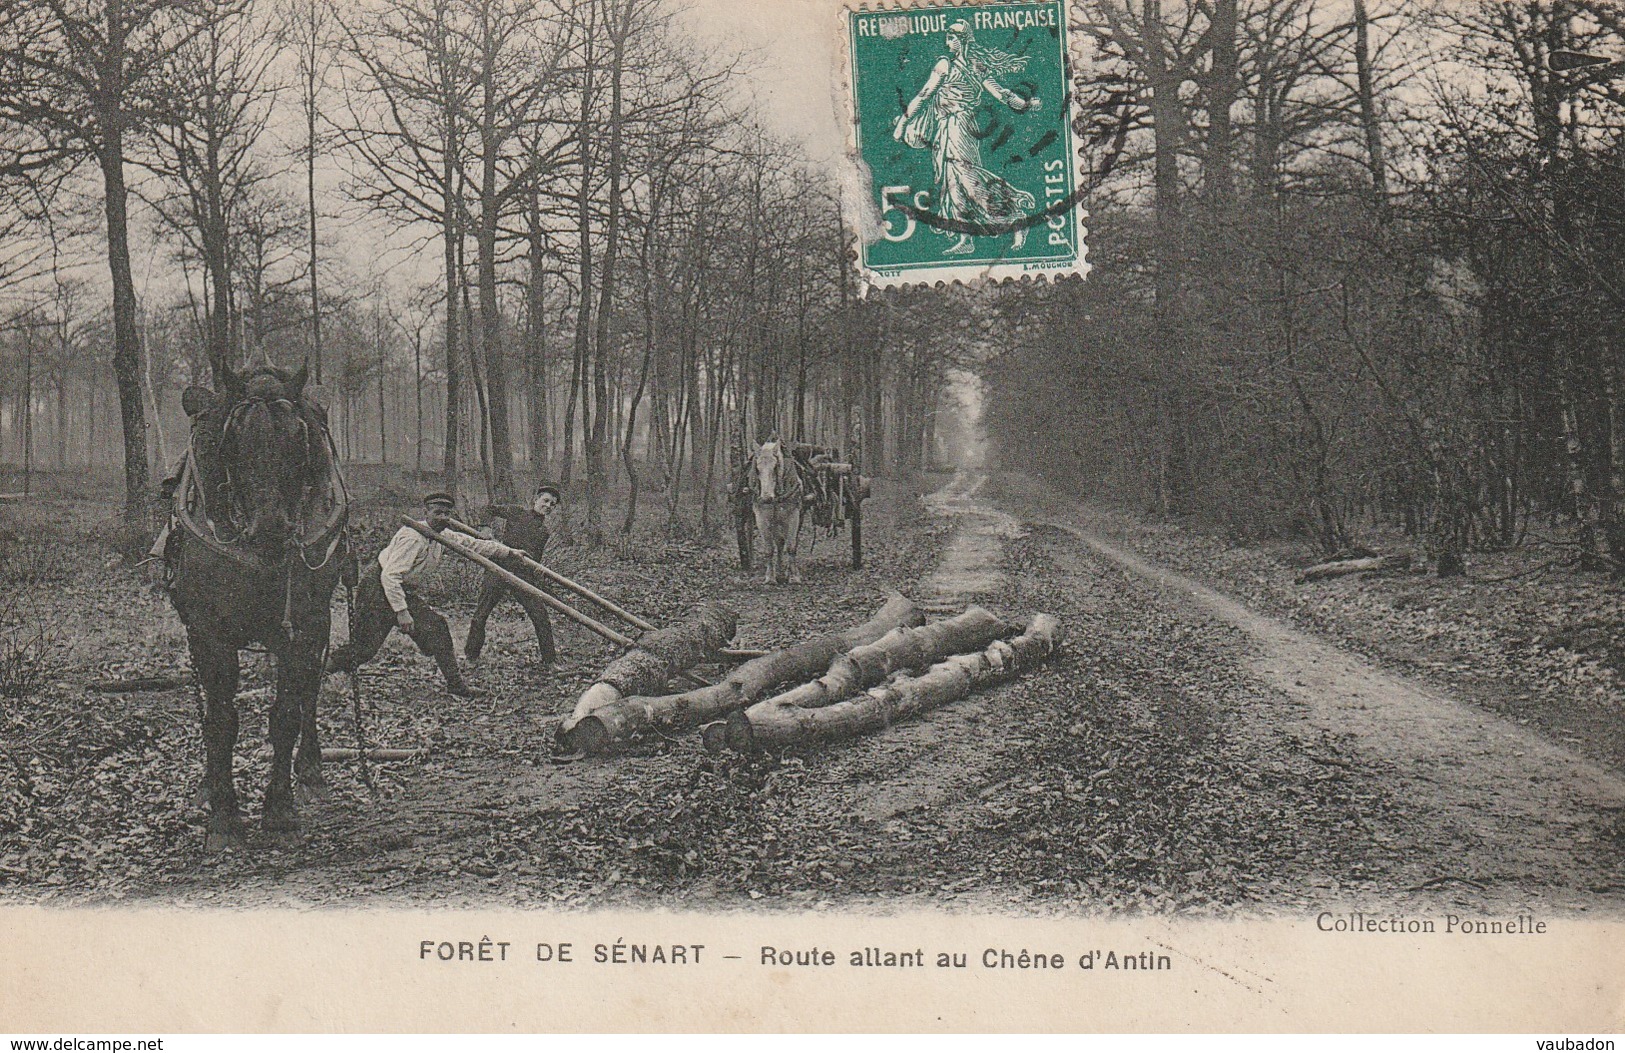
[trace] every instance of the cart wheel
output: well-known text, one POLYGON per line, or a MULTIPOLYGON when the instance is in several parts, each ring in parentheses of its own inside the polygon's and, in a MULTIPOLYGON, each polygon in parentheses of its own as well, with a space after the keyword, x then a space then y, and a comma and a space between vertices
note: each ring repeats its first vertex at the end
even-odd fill
POLYGON ((736 516, 736 538, 741 569, 749 573, 753 568, 754 517, 748 503, 744 503, 736 516))

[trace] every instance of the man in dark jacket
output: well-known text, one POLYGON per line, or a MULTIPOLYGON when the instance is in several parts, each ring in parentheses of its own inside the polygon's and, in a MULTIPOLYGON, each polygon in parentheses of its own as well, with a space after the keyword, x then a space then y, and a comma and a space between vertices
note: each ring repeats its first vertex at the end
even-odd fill
MULTIPOLYGON (((542 662, 550 665, 557 659, 548 607, 534 597, 521 593, 500 577, 488 570, 485 575, 477 605, 470 624, 465 644, 465 655, 471 661, 478 658, 484 647, 487 620, 499 602, 506 596, 511 596, 520 602, 529 616, 535 632, 542 662)), ((494 505, 487 510, 487 519, 500 518, 507 522, 501 536, 503 543, 523 553, 533 560, 540 561, 550 536, 546 519, 560 503, 560 492, 555 488, 544 484, 537 488, 530 506, 494 505)), ((498 559, 499 563, 516 575, 540 588, 547 588, 545 579, 516 559, 498 559)))

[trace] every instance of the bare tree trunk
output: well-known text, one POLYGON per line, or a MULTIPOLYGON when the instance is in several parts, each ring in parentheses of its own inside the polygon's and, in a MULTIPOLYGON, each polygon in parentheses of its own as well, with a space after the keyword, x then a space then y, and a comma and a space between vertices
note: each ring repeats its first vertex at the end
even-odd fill
POLYGON ((114 332, 113 368, 119 393, 124 444, 125 520, 133 525, 143 523, 149 508, 149 478, 147 425, 142 399, 142 349, 136 323, 136 302, 129 252, 127 206, 128 192, 125 184, 122 116, 114 99, 110 121, 103 124, 105 140, 100 151, 112 289, 114 332))
POLYGON ((632 456, 632 449, 639 407, 643 399, 650 372, 653 350, 653 340, 649 338, 646 342, 636 389, 631 397, 625 420, 621 450, 621 459, 628 478, 630 490, 626 512, 622 524, 621 533, 625 536, 630 536, 635 522, 640 483, 640 476, 632 456))
POLYGON ((1356 34, 1356 60, 1360 116, 1367 147, 1367 163, 1372 181, 1371 188, 1373 203, 1380 213, 1385 212, 1388 194, 1385 156, 1375 95, 1373 61, 1370 40, 1370 21, 1365 0, 1354 0, 1353 8, 1356 34))
POLYGON ((96 396, 96 372, 93 366, 86 374, 87 429, 86 466, 94 472, 96 464, 97 443, 96 438, 97 409, 96 396))
POLYGON ((584 379, 585 349, 581 340, 581 321, 578 316, 577 322, 576 339, 572 347, 571 372, 563 424, 562 447, 562 465, 560 471, 561 486, 569 486, 573 475, 577 407, 581 399, 584 379))
POLYGON ((414 336, 414 356, 413 389, 415 404, 415 477, 421 479, 423 471, 424 428, 423 407, 422 335, 420 329, 414 336))
MULTIPOLYGON (((585 450, 588 462, 588 506, 596 499, 593 494, 591 434, 594 426, 593 413, 595 407, 586 396, 593 371, 591 358, 593 265, 591 210, 591 185, 594 173, 591 158, 593 143, 591 116, 592 78, 590 70, 582 93, 578 132, 582 172, 577 198, 577 230, 579 259, 578 293, 571 400, 567 420, 564 477, 567 482, 572 472, 573 429, 571 425, 579 401, 585 450)), ((593 513, 589 506, 589 521, 593 513)))
POLYGON ((548 444, 548 390, 546 369, 545 284, 546 251, 541 220, 539 196, 533 186, 529 195, 529 282, 527 290, 527 412, 529 439, 529 457, 532 473, 539 477, 546 474, 549 459, 548 444))
POLYGON ((385 386, 387 374, 387 360, 382 333, 382 324, 381 305, 375 301, 375 346, 379 361, 377 387, 378 430, 380 446, 380 465, 388 466, 387 436, 387 414, 385 402, 385 386))
POLYGON ((26 331, 24 339, 24 371, 22 397, 23 477, 23 492, 26 498, 31 494, 33 459, 33 385, 34 331, 31 325, 26 331))
MULTIPOLYGON (((488 443, 488 490, 492 501, 507 502, 513 498, 513 466, 508 413, 508 393, 506 353, 500 333, 501 320, 498 307, 496 270, 497 236, 500 212, 497 195, 496 97, 492 82, 497 57, 488 49, 483 66, 484 84, 482 121, 481 208, 477 242, 477 276, 479 295, 479 344, 484 376, 480 389, 488 443)), ((488 18, 489 5, 481 5, 482 17, 488 18)), ((490 40, 489 25, 485 37, 490 40)))
POLYGON ((68 430, 68 416, 66 394, 66 361, 56 371, 55 382, 56 404, 56 465, 59 471, 67 470, 68 444, 67 440, 68 430))
POLYGON ((1209 31, 1212 56, 1208 92, 1209 127, 1204 172, 1209 199, 1219 208, 1227 209, 1233 195, 1233 126, 1231 113, 1237 93, 1237 0, 1214 0, 1209 31))
POLYGON ((1584 441, 1581 433, 1578 407, 1571 384, 1560 383, 1561 406, 1560 413, 1565 445, 1567 477, 1575 515, 1580 531, 1579 542, 1583 560, 1592 567, 1606 564, 1607 544, 1600 502, 1587 483, 1584 441))
POLYGON ((1616 568, 1625 566, 1625 508, 1620 507, 1625 500, 1625 405, 1622 406, 1617 355, 1604 364, 1604 384, 1609 442, 1609 475, 1610 491, 1606 519, 1608 550, 1616 568))
POLYGON ((224 370, 238 366, 232 353, 232 336, 231 279, 228 238, 223 217, 219 214, 221 190, 212 173, 207 176, 208 216, 201 234, 204 241, 205 283, 207 298, 208 353, 217 390, 224 387, 224 370))
MULTIPOLYGON (((468 344, 473 406, 476 414, 475 428, 471 436, 475 446, 475 455, 480 465, 482 479, 487 499, 491 501, 498 500, 495 495, 490 436, 490 411, 489 394, 485 385, 483 363, 477 355, 475 343, 471 340, 468 344)), ((474 317, 468 284, 462 286, 463 304, 463 318, 468 319, 474 317)))
MULTIPOLYGON (((1157 243, 1155 316, 1158 333, 1156 343, 1170 364, 1177 362, 1175 304, 1179 282, 1177 271, 1183 222, 1182 216, 1179 156, 1185 129, 1185 109, 1179 97, 1181 78, 1164 46, 1161 0, 1143 0, 1144 49, 1148 59, 1155 152, 1154 167, 1155 215, 1157 243)), ((1172 368, 1166 372, 1161 394, 1163 439, 1159 487, 1160 512, 1168 513, 1183 510, 1188 496, 1190 451, 1186 447, 1184 421, 1187 410, 1183 378, 1172 368)))
POLYGON ((308 231, 311 350, 314 382, 320 386, 323 382, 323 352, 318 262, 318 214, 316 204, 316 173, 318 100, 317 93, 322 47, 321 37, 322 14, 325 8, 321 0, 307 0, 304 29, 310 35, 300 41, 305 129, 306 177, 305 183, 308 231))
POLYGON ((150 402, 153 422, 153 434, 156 448, 155 453, 158 463, 165 465, 170 464, 165 430, 163 426, 160 395, 152 380, 150 359, 143 354, 143 370, 141 379, 145 386, 146 395, 150 402))
POLYGON ((626 41, 632 27, 632 4, 627 0, 611 0, 610 107, 608 118, 608 147, 605 190, 607 210, 604 234, 604 253, 600 267, 599 292, 593 362, 593 424, 587 446, 589 530, 596 530, 606 477, 604 464, 612 406, 608 375, 613 305, 620 236, 623 166, 623 89, 626 41))
POLYGON ((446 388, 445 395, 445 419, 442 474, 444 487, 455 494, 460 480, 460 448, 459 415, 462 398, 460 359, 458 345, 458 292, 461 285, 457 247, 461 239, 450 189, 454 184, 451 163, 448 156, 443 171, 447 196, 444 203, 443 234, 445 297, 445 334, 444 341, 446 388))

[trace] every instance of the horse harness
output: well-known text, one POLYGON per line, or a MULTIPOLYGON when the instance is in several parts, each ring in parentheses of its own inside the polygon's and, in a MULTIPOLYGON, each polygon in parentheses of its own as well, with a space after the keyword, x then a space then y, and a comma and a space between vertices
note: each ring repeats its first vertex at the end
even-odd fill
MULTIPOLYGON (((208 507, 206 488, 198 473, 197 428, 193 427, 181 475, 173 497, 171 524, 215 554, 256 575, 274 572, 280 574, 284 601, 281 627, 291 642, 293 631, 295 560, 311 573, 324 569, 339 552, 350 553, 348 530, 348 492, 338 468, 338 454, 329 430, 319 429, 329 451, 328 485, 335 495, 334 508, 318 533, 306 540, 311 527, 302 519, 294 533, 285 541, 282 557, 274 562, 246 548, 239 537, 222 538, 208 507), (195 498, 201 521, 190 506, 195 498), (312 563, 312 552, 319 553, 319 558, 312 563)), ((300 426, 303 473, 306 478, 300 508, 308 508, 318 485, 310 480, 310 422, 294 401, 285 397, 249 396, 237 401, 226 413, 219 442, 224 483, 229 502, 236 501, 236 486, 225 450, 244 417, 258 406, 282 407, 293 411, 300 426)), ((173 585, 174 561, 166 555, 169 583, 173 585)))
POLYGON ((775 496, 771 498, 763 497, 760 492, 760 474, 753 469, 749 474, 749 487, 754 503, 765 505, 775 505, 805 501, 807 488, 799 466, 795 462, 794 456, 781 445, 778 454, 779 463, 775 470, 775 496), (784 481, 786 474, 794 479, 794 487, 785 487, 784 481))

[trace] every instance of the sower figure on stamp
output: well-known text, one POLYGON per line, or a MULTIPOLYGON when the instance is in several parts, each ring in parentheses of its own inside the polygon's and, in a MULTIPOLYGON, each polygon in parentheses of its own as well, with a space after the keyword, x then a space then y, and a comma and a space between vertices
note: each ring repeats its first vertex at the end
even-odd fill
MULTIPOLYGON (((557 659, 547 605, 533 597, 519 592, 497 575, 487 570, 465 643, 465 656, 471 661, 478 659, 484 647, 487 620, 502 598, 511 596, 523 606, 534 627, 542 663, 549 666, 557 659)), ((507 522, 501 539, 506 544, 539 562, 550 536, 546 519, 560 503, 560 492, 552 486, 543 484, 537 488, 531 506, 493 505, 486 510, 486 519, 501 518, 507 522)), ((508 570, 539 588, 546 588, 546 583, 538 574, 518 560, 509 558, 499 561, 508 570)))
MULTIPOLYGON (((375 656, 394 627, 412 639, 422 653, 433 658, 444 676, 449 693, 463 697, 476 697, 484 693, 465 682, 458 668, 450 630, 446 620, 423 601, 416 589, 440 564, 444 548, 410 527, 402 527, 383 551, 363 571, 357 594, 352 640, 331 652, 325 670, 351 673, 375 656)), ((476 552, 493 559, 510 558, 516 551, 502 542, 465 535, 449 529, 456 501, 448 492, 433 492, 424 497, 427 523, 437 531, 454 533, 456 540, 476 552)))
MULTIPOLYGON (((1036 198, 984 167, 976 116, 985 92, 1019 114, 1042 109, 1040 98, 1025 98, 1000 83, 999 78, 1022 72, 1028 58, 977 44, 970 23, 960 18, 947 28, 946 54, 937 61, 928 79, 894 124, 894 138, 915 149, 932 149, 936 204, 945 217, 976 224, 1002 226, 1021 220, 1036 207, 1036 198)), ((969 254, 975 248, 972 235, 960 231, 956 244, 944 252, 951 255, 969 254)), ((1026 227, 1017 226, 1011 250, 1019 250, 1026 241, 1026 227)))

